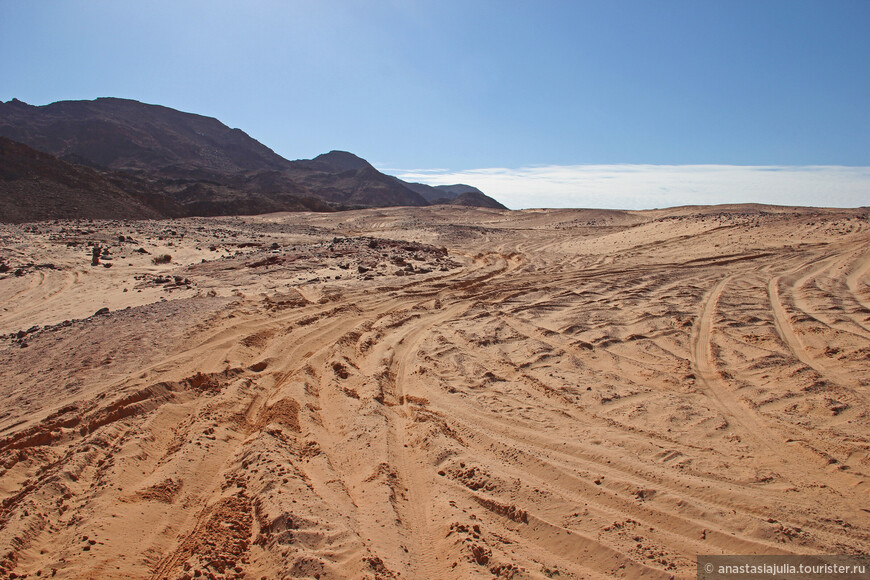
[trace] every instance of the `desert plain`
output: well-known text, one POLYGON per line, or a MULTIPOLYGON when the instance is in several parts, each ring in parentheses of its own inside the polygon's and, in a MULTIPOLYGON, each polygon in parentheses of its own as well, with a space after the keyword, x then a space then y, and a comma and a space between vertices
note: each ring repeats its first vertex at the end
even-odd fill
POLYGON ((743 205, 640 211, 570 210, 508 211, 448 206, 154 221, 56 221, 0 226, 0 578, 6 578, 650 578, 694 578, 697 554, 868 554, 870 528, 870 211, 743 205))

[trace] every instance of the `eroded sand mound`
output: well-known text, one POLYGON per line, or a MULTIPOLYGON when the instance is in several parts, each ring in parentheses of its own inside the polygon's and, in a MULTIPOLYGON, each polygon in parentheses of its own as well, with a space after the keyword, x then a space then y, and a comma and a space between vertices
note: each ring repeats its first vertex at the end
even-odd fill
POLYGON ((44 223, 0 228, 0 398, 0 577, 113 578, 473 578, 694 577, 697 553, 865 553, 870 542, 870 227, 867 212, 746 207, 633 212, 484 210, 437 208, 150 222, 44 223), (100 264, 91 265, 94 244, 100 244, 100 264))

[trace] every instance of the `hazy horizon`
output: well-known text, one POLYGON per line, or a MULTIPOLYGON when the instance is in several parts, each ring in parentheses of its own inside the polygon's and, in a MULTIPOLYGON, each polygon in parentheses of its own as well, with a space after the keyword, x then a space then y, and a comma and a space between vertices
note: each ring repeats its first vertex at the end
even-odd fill
POLYGON ((706 164, 686 165, 613 164, 591 165, 538 166, 515 168, 485 168, 462 171, 381 169, 406 181, 419 182, 434 186, 463 183, 477 187, 511 209, 549 208, 641 209, 656 209, 688 205, 710 205, 751 203, 790 206, 855 208, 870 205, 870 167, 838 166, 746 166, 706 164))

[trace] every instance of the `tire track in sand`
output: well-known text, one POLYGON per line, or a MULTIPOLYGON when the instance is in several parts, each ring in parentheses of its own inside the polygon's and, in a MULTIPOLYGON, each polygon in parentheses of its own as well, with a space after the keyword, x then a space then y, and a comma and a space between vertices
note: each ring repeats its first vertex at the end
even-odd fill
POLYGON ((728 276, 717 283, 706 298, 692 331, 692 362, 698 382, 730 423, 735 423, 742 427, 745 433, 775 453, 780 450, 775 438, 768 435, 769 429, 759 421, 753 412, 736 398, 723 380, 712 362, 711 341, 715 315, 721 295, 733 276, 728 276))
MULTIPOLYGON (((826 481, 847 496, 854 496, 854 486, 860 482, 851 475, 842 472, 825 469, 817 455, 805 453, 796 456, 795 449, 804 449, 796 445, 789 445, 759 417, 756 411, 749 406, 739 401, 717 370, 712 360, 712 335, 714 327, 714 319, 720 298, 725 288, 735 276, 728 276, 717 283, 707 297, 692 334, 693 363, 698 381, 729 422, 740 426, 748 438, 767 448, 769 453, 764 455, 771 468, 785 478, 815 478, 826 481)), ((777 318, 785 313, 779 312, 777 318)))
POLYGON ((868 407, 870 407, 870 402, 864 392, 865 388, 860 380, 834 370, 830 367, 811 355, 807 348, 796 334, 780 297, 779 286, 782 276, 775 276, 768 282, 768 294, 777 333, 786 346, 801 363, 812 369, 827 380, 839 385, 846 387, 868 407))
MULTIPOLYGON (((721 295, 734 276, 729 276, 719 281, 713 288, 704 302, 700 314, 692 331, 692 362, 698 382, 729 422, 739 425, 747 436, 767 448, 772 457, 784 457, 788 452, 779 437, 771 433, 770 428, 761 421, 753 410, 738 400, 716 369, 712 360, 712 338, 714 319, 721 295)), ((776 461, 777 466, 781 466, 781 461, 776 461)))
MULTIPOLYGON (((846 277, 846 286, 854 299, 865 311, 870 311, 870 300, 865 299, 862 295, 861 283, 863 278, 870 272, 870 251, 865 251, 863 255, 859 258, 858 263, 855 267, 846 277)), ((862 321, 867 323, 870 317, 862 321)), ((867 328, 862 322, 860 326, 867 328)), ((864 287, 869 285, 864 281, 864 287)))
MULTIPOLYGON (((834 270, 843 270, 853 261, 850 251, 822 260, 818 266, 810 270, 791 284, 791 296, 795 310, 836 333, 847 333, 858 339, 870 340, 870 330, 864 321, 857 320, 854 314, 848 312, 844 301, 848 302, 849 297, 853 299, 852 308, 865 309, 858 296, 849 288, 848 281, 834 270), (808 287, 811 280, 817 293, 822 293, 825 303, 814 306, 809 296, 808 287), (824 288, 818 283, 826 278, 829 284, 836 284, 839 288, 824 288)), ((817 263, 811 262, 796 270, 801 270, 817 263)), ((858 271, 863 266, 859 262, 858 271)))

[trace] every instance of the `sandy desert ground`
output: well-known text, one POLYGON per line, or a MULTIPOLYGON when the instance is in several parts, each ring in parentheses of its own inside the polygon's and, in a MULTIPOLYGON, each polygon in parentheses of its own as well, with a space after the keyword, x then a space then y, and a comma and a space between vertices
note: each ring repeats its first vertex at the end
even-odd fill
POLYGON ((502 211, 446 207, 143 222, 62 222, 0 227, 0 541, 0 578, 521 578, 694 577, 696 554, 869 553, 870 529, 870 211, 722 206, 631 212, 576 210, 502 211), (92 243, 107 249, 97 266, 91 265, 92 243), (173 256, 168 264, 151 263, 161 253, 173 256))

